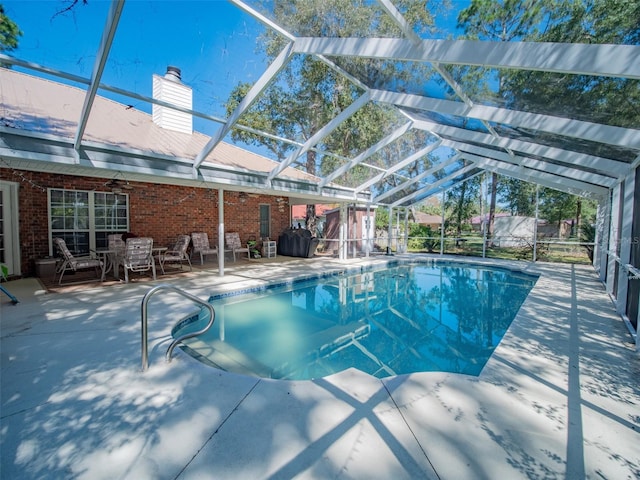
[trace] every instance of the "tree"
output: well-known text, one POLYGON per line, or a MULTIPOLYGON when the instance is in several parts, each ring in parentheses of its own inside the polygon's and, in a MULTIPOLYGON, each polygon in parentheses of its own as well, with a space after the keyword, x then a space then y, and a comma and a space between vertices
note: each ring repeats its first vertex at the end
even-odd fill
POLYGON ((460 183, 448 190, 446 194, 445 206, 450 212, 450 217, 457 236, 461 236, 463 224, 470 219, 473 214, 477 213, 476 202, 478 195, 480 184, 479 176, 474 178, 460 183))
MULTIPOLYGON (((582 0, 504 0, 499 2, 490 0, 472 0, 470 6, 459 14, 458 22, 468 37, 499 41, 518 40, 569 43, 613 43, 637 45, 640 41, 640 0, 621 1, 617 0, 586 1, 582 0)), ((478 84, 491 85, 486 90, 495 92, 491 94, 471 95, 487 103, 503 104, 510 109, 555 115, 592 122, 628 127, 640 125, 640 91, 635 80, 544 72, 508 70, 492 71, 475 68, 467 68, 475 74, 472 92, 482 91, 478 84)), ((540 195, 544 208, 542 215, 555 222, 575 215, 576 231, 580 228, 586 205, 590 204, 575 197, 541 188, 540 195)), ((509 184, 499 186, 498 191, 513 213, 532 215, 533 211, 533 189, 522 181, 502 179, 509 184)), ((571 148, 597 155, 610 156, 612 148, 597 143, 560 138, 556 135, 538 133, 536 142, 563 148, 568 142, 571 148)), ((461 83, 466 90, 465 76, 461 76, 461 83)), ((497 134, 505 133, 497 126, 497 134)))
MULTIPOLYGON (((291 118, 292 112, 285 110, 278 116, 270 114, 272 105, 280 104, 284 106, 288 105, 284 91, 279 86, 272 88, 254 105, 250 111, 245 113, 243 117, 243 123, 256 129, 272 133, 283 138, 293 134, 293 122, 285 120, 280 117, 291 118)), ((235 129, 232 133, 232 137, 236 140, 240 140, 248 144, 263 146, 270 150, 278 160, 282 160, 291 149, 290 145, 271 138, 235 129)), ((227 114, 231 114, 237 107, 252 86, 246 83, 240 83, 232 91, 226 103, 227 114)))
POLYGON ((573 215, 576 211, 576 204, 577 196, 551 189, 546 188, 541 190, 539 194, 540 204, 540 213, 542 217, 555 224, 560 228, 562 221, 573 217, 573 215))
POLYGON ((579 239, 582 243, 587 252, 590 261, 593 262, 594 248, 594 243, 596 239, 596 229, 594 224, 584 223, 579 230, 579 239))
POLYGON ((439 202, 439 197, 430 197, 434 199, 432 204, 422 204, 417 207, 417 211, 423 212, 431 215, 435 215, 440 216, 442 212, 442 206, 440 200, 439 202))
POLYGON ((467 37, 473 38, 504 42, 529 36, 533 31, 537 31, 538 26, 549 13, 545 7, 548 6, 549 1, 531 0, 472 0, 470 5, 459 13, 458 20, 458 26, 464 28, 467 37))
MULTIPOLYGON (((23 32, 19 29, 18 25, 9 18, 5 13, 3 5, 0 3, 0 53, 8 53, 14 50, 18 47, 19 37, 23 35, 23 32)), ((7 67, 9 66, 0 62, 0 67, 7 67)))
POLYGON ((438 238, 437 232, 433 231, 431 227, 427 225, 423 225, 411 222, 409 225, 409 248, 418 250, 419 249, 426 249, 430 253, 434 252, 435 248, 439 245, 440 242, 438 238))
POLYGON ((389 207, 380 207, 376 210, 375 219, 375 226, 376 230, 385 230, 388 228, 389 220, 389 207))
POLYGON ((518 179, 504 177, 500 179, 499 197, 501 202, 509 209, 511 215, 528 216, 535 216, 536 189, 535 185, 518 179))
MULTIPOLYGON (((389 175, 370 187, 374 194, 379 194, 393 188, 399 187, 406 183, 407 185, 392 196, 388 198, 389 204, 415 193, 421 188, 421 184, 408 181, 432 167, 439 159, 428 154, 406 166, 394 175, 389 175)), ((373 164, 381 169, 386 169, 391 167, 401 160, 429 144, 429 133, 419 130, 411 130, 400 138, 377 153, 374 158, 368 159, 367 163, 373 164)), ((432 176, 436 180, 447 174, 442 171, 436 171, 432 176)), ((421 201, 414 197, 412 201, 421 201)), ((374 174, 381 173, 378 169, 374 174)), ((463 166, 461 160, 459 165, 463 166)))
MULTIPOLYGON (((640 124, 640 92, 636 80, 580 75, 569 75, 546 72, 519 72, 513 71, 504 76, 504 86, 508 101, 513 108, 540 113, 556 114, 561 111, 563 117, 626 127, 634 127, 640 124)), ((567 0, 553 2, 547 6, 548 21, 544 30, 533 32, 527 36, 526 40, 567 43, 612 43, 636 45, 640 42, 640 0, 600 0, 596 1, 567 0)), ((595 149, 598 145, 586 145, 586 152, 606 156, 610 151, 595 149)))
MULTIPOLYGON (((294 56, 262 97, 240 120, 241 124, 305 142, 362 94, 361 90, 345 76, 339 74, 325 63, 312 56, 294 56)), ((310 2, 302 0, 275 0, 272 11, 276 21, 297 36, 357 37, 367 35, 374 29, 381 36, 402 36, 401 32, 394 20, 381 9, 373 8, 367 4, 348 0, 326 0, 322 2, 310 2)), ((367 105, 324 140, 324 147, 347 158, 353 156, 384 136, 394 124, 388 121, 389 111, 374 105, 367 105)), ((426 67, 400 68, 395 63, 368 59, 338 58, 333 61, 372 89, 392 82, 396 85, 410 84, 417 79, 426 80, 426 67)), ((401 0, 396 3, 418 34, 433 29, 433 19, 424 2, 401 0)), ((267 139, 261 135, 234 129, 232 135, 233 140, 268 146, 280 159, 292 151, 293 146, 267 139)), ((335 168, 337 162, 327 155, 323 156, 311 149, 306 152, 306 171, 313 174, 326 174, 328 169, 335 168)), ((259 46, 270 60, 281 52, 285 40, 276 32, 269 29, 259 40, 259 46)), ((227 104, 227 112, 232 112, 251 86, 238 84, 227 104)), ((316 222, 314 204, 307 207, 307 226, 313 230, 316 222)), ((352 175, 354 181, 365 174, 357 169, 352 175)))
MULTIPOLYGON (((500 2, 493 0, 472 0, 470 6, 460 12, 458 19, 458 26, 464 29, 466 36, 470 38, 506 42, 523 37, 529 34, 542 19, 545 14, 543 6, 546 2, 537 0, 504 0, 500 2)), ((493 237, 497 194, 499 189, 498 176, 495 172, 491 174, 488 234, 493 237)), ((504 96, 503 77, 501 72, 497 72, 497 79, 492 76, 478 74, 478 69, 474 68, 469 70, 476 72, 476 77, 483 78, 483 83, 488 82, 497 83, 497 100, 504 96)))

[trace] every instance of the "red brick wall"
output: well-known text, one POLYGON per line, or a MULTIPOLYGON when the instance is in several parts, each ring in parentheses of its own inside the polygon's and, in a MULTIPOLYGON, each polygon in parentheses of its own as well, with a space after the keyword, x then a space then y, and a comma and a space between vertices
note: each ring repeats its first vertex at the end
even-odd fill
MULTIPOLYGON (((217 244, 218 206, 218 190, 148 183, 130 182, 133 190, 123 190, 129 197, 130 231, 139 236, 151 236, 154 240, 154 245, 172 246, 179 234, 201 231, 207 232, 211 243, 217 244)), ((35 275, 34 260, 49 255, 49 244, 47 188, 60 188, 78 190, 111 191, 103 185, 108 179, 33 172, 4 168, 0 168, 0 180, 20 182, 19 197, 19 232, 22 272, 25 276, 35 275)), ((281 232, 290 225, 290 211, 287 203, 281 212, 275 196, 248 194, 242 203, 238 192, 225 191, 225 232, 238 232, 243 243, 251 237, 259 238, 259 204, 271 204, 271 237, 276 239, 281 232)))

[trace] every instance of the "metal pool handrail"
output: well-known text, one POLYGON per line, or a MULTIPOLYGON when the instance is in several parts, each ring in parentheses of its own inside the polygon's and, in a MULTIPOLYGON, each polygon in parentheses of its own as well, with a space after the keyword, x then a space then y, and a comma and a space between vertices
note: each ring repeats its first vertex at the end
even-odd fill
POLYGON ((212 305, 189 293, 172 285, 162 284, 152 288, 143 298, 141 305, 141 328, 142 370, 144 373, 148 368, 148 324, 147 320, 148 314, 147 309, 148 303, 152 296, 162 290, 171 290, 185 297, 202 306, 206 307, 209 311, 209 322, 203 329, 183 335, 174 340, 169 347, 166 354, 166 361, 171 362, 171 355, 176 345, 186 339, 205 333, 213 324, 215 320, 215 311, 212 305))

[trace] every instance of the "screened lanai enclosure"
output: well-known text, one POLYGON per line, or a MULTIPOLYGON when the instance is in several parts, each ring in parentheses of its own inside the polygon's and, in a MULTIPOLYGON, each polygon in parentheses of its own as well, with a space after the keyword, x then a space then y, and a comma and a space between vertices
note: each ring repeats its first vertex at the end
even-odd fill
MULTIPOLYGON (((348 207, 390 209, 390 218, 472 180, 496 174, 597 201, 598 206, 593 264, 633 334, 637 330, 640 290, 640 1, 508 2, 373 0, 181 2, 44 2, 34 9, 31 2, 5 2, 5 14, 22 29, 16 44, 2 47, 0 169, 13 172, 2 179, 4 218, 10 220, 23 192, 16 185, 35 181, 22 172, 40 172, 50 175, 77 175, 216 190, 219 210, 224 208, 225 192, 269 195, 292 204, 337 204, 344 213, 348 207), (142 121, 129 120, 125 112, 143 112, 168 131, 165 135, 133 133, 142 121), (82 94, 61 98, 40 92, 32 77, 73 87, 82 94), (224 148, 231 144, 256 154, 251 162, 224 148), (20 25, 29 16, 29 29, 20 25)), ((3 231, 5 263, 25 232, 3 231)), ((341 239, 340 256, 349 254, 341 239)))

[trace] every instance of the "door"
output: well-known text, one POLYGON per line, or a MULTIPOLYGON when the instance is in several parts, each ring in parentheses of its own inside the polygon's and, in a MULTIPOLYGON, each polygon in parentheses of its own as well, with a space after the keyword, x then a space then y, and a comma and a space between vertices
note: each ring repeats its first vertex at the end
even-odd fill
POLYGON ((362 247, 362 251, 366 252, 370 252, 373 250, 375 233, 375 215, 363 215, 361 222, 362 222, 361 229, 362 247))
POLYGON ((21 275, 18 225, 18 183, 12 182, 0 181, 0 263, 4 264, 8 270, 8 275, 21 275))

